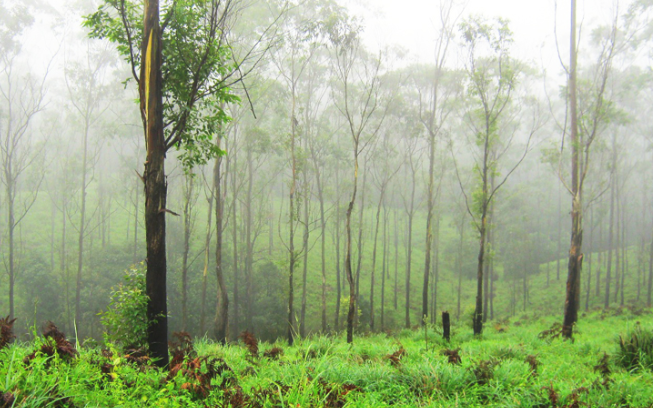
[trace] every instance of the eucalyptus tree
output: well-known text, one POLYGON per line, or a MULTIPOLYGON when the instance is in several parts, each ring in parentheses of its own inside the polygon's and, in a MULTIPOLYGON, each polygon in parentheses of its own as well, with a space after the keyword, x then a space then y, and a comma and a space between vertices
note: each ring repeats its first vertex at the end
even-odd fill
POLYGON ((84 257, 85 239, 90 230, 87 209, 87 191, 90 184, 94 179, 94 171, 101 148, 101 137, 93 137, 92 133, 97 135, 102 116, 107 110, 112 102, 111 94, 115 89, 110 84, 112 72, 111 66, 115 61, 106 48, 95 46, 87 39, 85 62, 71 61, 64 71, 64 77, 69 99, 69 105, 74 118, 79 119, 81 130, 81 164, 79 186, 77 190, 79 194, 79 201, 77 205, 79 221, 75 227, 77 231, 77 264, 75 298, 75 321, 78 328, 83 329, 83 317, 81 307, 81 295, 84 264, 84 257))
MULTIPOLYGON (((404 185, 408 191, 402 190, 400 194, 402 199, 403 208, 407 218, 406 241, 405 239, 406 251, 405 282, 404 327, 408 330, 411 326, 410 312, 411 310, 411 279, 413 247, 413 228, 415 216, 419 205, 419 197, 416 197, 417 193, 417 181, 423 154, 423 150, 420 145, 419 131, 416 125, 418 121, 409 119, 404 124, 404 131, 406 133, 402 141, 404 152, 404 167, 407 179, 411 180, 404 185)), ((409 111, 403 111, 405 117, 410 117, 409 111)))
POLYGON ((347 316, 347 342, 352 344, 356 305, 356 287, 352 267, 352 245, 351 220, 358 190, 359 165, 360 157, 370 143, 374 141, 385 116, 381 93, 381 57, 374 58, 363 49, 360 34, 360 27, 355 20, 344 18, 326 21, 334 79, 331 87, 335 105, 345 121, 348 133, 351 137, 353 162, 351 197, 346 212, 346 224, 345 273, 349 287, 349 302, 347 316))
POLYGON ((188 297, 189 287, 188 282, 189 262, 191 239, 195 225, 196 205, 199 195, 197 178, 196 174, 189 172, 185 172, 183 176, 182 190, 183 212, 182 210, 183 226, 183 236, 182 259, 181 276, 182 298, 182 309, 181 314, 183 331, 188 331, 188 297))
MULTIPOLYGON (((537 106, 532 99, 520 98, 519 104, 515 103, 518 82, 524 75, 525 66, 510 56, 510 46, 512 42, 512 34, 506 21, 501 19, 489 22, 479 18, 469 18, 460 25, 460 31, 466 54, 466 85, 469 98, 469 109, 465 115, 465 121, 473 135, 470 142, 475 170, 479 185, 470 199, 470 194, 465 192, 465 199, 468 212, 472 217, 479 236, 479 247, 477 269, 477 285, 473 327, 475 336, 481 334, 483 327, 483 298, 484 266, 487 248, 488 219, 490 215, 491 206, 496 194, 526 157, 533 136, 542 123, 537 106), (525 145, 523 152, 496 182, 491 182, 501 171, 500 165, 505 155, 515 143, 518 134, 524 139, 525 145), (523 135, 518 115, 530 117, 530 122, 523 135), (527 112, 517 112, 522 108, 527 112)), ((458 176, 462 188, 462 182, 458 176)))
MULTIPOLYGON (((211 139, 219 125, 227 121, 224 104, 237 102, 238 98, 231 93, 230 86, 239 81, 261 57, 261 50, 255 46, 241 58, 234 58, 233 48, 227 40, 233 23, 242 13, 243 3, 238 0, 167 1, 151 0, 144 3, 125 0, 104 0, 96 12, 86 17, 84 25, 90 30, 89 35, 95 38, 104 38, 116 44, 118 51, 130 64, 132 77, 138 86, 141 116, 146 144, 146 160, 142 178, 145 189, 145 218, 147 253, 146 292, 148 296, 147 312, 148 322, 148 345, 153 356, 162 367, 168 364, 167 341, 167 325, 165 223, 167 189, 164 166, 166 153, 174 148, 181 149, 180 159, 187 168, 204 163, 219 152, 211 139)), ((263 30, 262 36, 268 35, 270 30, 263 30)))
POLYGON ((565 338, 571 338, 573 334, 573 327, 578 318, 578 310, 580 306, 580 291, 582 262, 583 216, 583 188, 589 171, 591 147, 604 127, 611 110, 610 103, 606 98, 606 91, 614 57, 617 50, 617 31, 616 18, 611 27, 598 29, 594 39, 598 40, 599 55, 589 83, 585 85, 586 91, 579 107, 578 71, 577 26, 576 0, 571 0, 570 66, 565 68, 568 77, 567 92, 569 104, 569 128, 563 128, 561 152, 567 144, 570 145, 571 163, 568 179, 559 171, 561 181, 572 197, 571 214, 571 239, 568 262, 568 272, 562 333, 565 338), (564 143, 569 131, 569 143, 564 143))
MULTIPOLYGON (((283 46, 273 53, 273 60, 289 90, 288 101, 289 107, 288 111, 289 139, 288 143, 290 158, 289 209, 288 215, 289 233, 287 244, 289 262, 288 273, 288 320, 287 341, 291 346, 298 331, 296 326, 294 288, 295 271, 300 251, 295 250, 295 237, 299 216, 299 206, 298 181, 301 164, 299 160, 299 151, 298 140, 305 124, 300 124, 299 111, 310 107, 310 98, 306 101, 301 101, 299 95, 299 83, 307 73, 313 57, 321 45, 321 29, 319 22, 322 4, 316 1, 300 3, 288 15, 284 25, 284 41, 283 46)), ((302 250, 307 251, 306 244, 302 250)), ((308 118, 313 117, 310 113, 308 118)))
MULTIPOLYGON (((374 228, 372 258, 370 281, 370 329, 375 330, 375 298, 377 259, 377 252, 379 229, 381 221, 381 211, 384 207, 386 200, 386 194, 391 181, 401 168, 403 163, 397 161, 393 162, 392 157, 396 156, 396 151, 392 137, 392 133, 394 129, 386 126, 381 132, 380 140, 373 147, 371 160, 374 164, 371 171, 373 182, 377 189, 379 197, 376 211, 374 228)), ((383 251, 382 269, 382 273, 381 277, 382 281, 381 296, 383 305, 385 295, 385 276, 386 272, 385 263, 385 251, 383 251)), ((387 220, 384 216, 384 223, 382 244, 384 250, 387 236, 387 220)), ((384 322, 382 317, 382 327, 384 322)))
POLYGON ((43 160, 43 156, 45 143, 39 143, 33 124, 38 114, 44 109, 46 92, 45 82, 48 75, 49 65, 43 75, 37 76, 25 68, 22 53, 21 37, 27 27, 33 23, 33 18, 26 7, 7 5, 0 5, 0 149, 1 179, 5 189, 5 197, 7 208, 7 243, 8 261, 6 267, 8 276, 9 318, 15 317, 14 303, 17 268, 15 231, 35 203, 46 167, 33 166, 43 160), (19 188, 23 189, 31 178, 34 184, 25 189, 26 193, 18 195, 19 188), (34 172, 34 177, 29 177, 30 172, 34 172))
POLYGON ((440 2, 439 19, 440 27, 435 46, 435 64, 427 68, 429 74, 414 78, 419 95, 419 118, 427 133, 428 155, 429 164, 428 175, 426 229, 425 256, 422 295, 422 314, 421 319, 422 325, 426 324, 429 308, 429 277, 431 273, 431 266, 433 238, 433 221, 435 202, 435 187, 436 147, 437 139, 450 114, 453 112, 451 100, 455 98, 457 91, 456 87, 445 87, 443 83, 447 80, 445 65, 450 52, 449 47, 455 36, 455 29, 460 13, 457 14, 457 5, 454 1, 440 2))

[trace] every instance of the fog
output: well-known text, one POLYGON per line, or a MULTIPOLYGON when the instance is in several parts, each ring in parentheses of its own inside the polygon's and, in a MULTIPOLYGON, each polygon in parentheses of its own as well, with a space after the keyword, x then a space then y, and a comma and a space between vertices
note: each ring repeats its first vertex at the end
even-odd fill
MULTIPOLYGON (((245 329, 266 340, 345 330, 352 296, 356 333, 397 330, 439 321, 442 310, 466 325, 526 315, 564 315, 572 225, 572 193, 578 192, 582 221, 580 312, 597 308, 650 306, 653 280, 651 130, 651 63, 650 8, 632 1, 581 1, 578 5, 578 139, 573 143, 570 97, 570 2, 536 1, 317 1, 295 2, 242 0, 224 25, 225 71, 211 77, 221 85, 193 101, 188 127, 166 153, 167 204, 161 209, 166 225, 168 332, 184 330, 196 336, 216 337, 220 302, 228 298, 226 338, 235 339, 245 329), (571 165, 574 148, 578 147, 580 193, 573 188, 571 165)), ((146 147, 138 91, 129 58, 107 39, 89 38, 90 29, 81 25, 103 2, 30 1, 0 3, 0 129, 1 161, 0 252, 4 273, 0 275, 0 311, 17 318, 18 333, 27 338, 31 327, 49 320, 82 339, 103 340, 102 317, 128 270, 146 270, 145 177, 146 147)), ((185 108, 176 93, 164 86, 165 136, 169 136, 185 108)), ((164 79, 194 69, 164 53, 164 79)))

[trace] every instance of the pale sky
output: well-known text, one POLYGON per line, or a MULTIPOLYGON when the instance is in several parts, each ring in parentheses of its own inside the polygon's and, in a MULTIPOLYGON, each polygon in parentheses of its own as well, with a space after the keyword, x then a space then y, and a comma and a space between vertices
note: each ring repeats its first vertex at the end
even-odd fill
MULTIPOLYGON (((434 39, 438 29, 438 0, 342 0, 358 15, 364 18, 366 29, 366 41, 370 47, 378 48, 391 44, 399 44, 413 53, 416 60, 429 63, 433 58, 434 39)), ((485 16, 489 18, 500 17, 508 19, 515 41, 513 56, 527 60, 538 66, 555 64, 559 66, 554 40, 555 0, 468 0, 464 15, 474 14, 485 16)), ((601 23, 608 23, 616 0, 578 0, 579 22, 589 27, 601 23)), ((570 14, 570 0, 558 0, 558 37, 563 58, 567 60, 570 14)), ((622 13, 625 9, 626 0, 621 0, 622 13)))

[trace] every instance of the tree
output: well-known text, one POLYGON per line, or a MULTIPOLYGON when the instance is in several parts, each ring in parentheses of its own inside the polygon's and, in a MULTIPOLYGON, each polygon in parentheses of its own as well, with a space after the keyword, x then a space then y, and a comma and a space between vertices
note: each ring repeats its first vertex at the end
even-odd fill
MULTIPOLYGON (((493 200, 496 194, 526 157, 533 135, 541 125, 537 106, 531 107, 532 122, 525 136, 525 146, 523 153, 495 185, 494 178, 500 172, 499 163, 511 146, 520 127, 512 103, 515 96, 518 81, 523 74, 524 68, 521 63, 510 56, 509 47, 512 42, 512 34, 505 20, 499 19, 491 23, 475 17, 463 22, 460 27, 467 54, 467 89, 470 97, 471 109, 465 114, 465 119, 474 135, 473 144, 474 169, 479 179, 479 186, 473 195, 473 207, 470 203, 469 194, 465 194, 465 202, 479 235, 479 247, 477 269, 477 286, 475 308, 473 319, 473 328, 475 336, 481 334, 483 327, 483 299, 484 265, 487 252, 487 234, 489 230, 488 221, 493 200), (483 50, 488 53, 483 57, 483 50)), ((521 102, 525 109, 530 105, 525 97, 521 102)), ((456 169, 461 188, 464 192, 457 169, 456 169)))
POLYGON ((89 225, 87 217, 87 190, 93 179, 93 170, 97 161, 101 143, 96 143, 96 149, 91 150, 89 137, 101 116, 110 106, 110 101, 106 99, 111 88, 105 83, 105 76, 112 61, 106 50, 100 49, 93 49, 91 43, 87 40, 87 56, 85 64, 78 64, 72 63, 65 71, 65 80, 73 113, 80 118, 82 127, 81 178, 79 182, 79 223, 76 227, 78 234, 78 248, 75 300, 75 324, 80 330, 84 327, 82 323, 83 319, 81 303, 82 276, 84 260, 84 249, 85 239, 89 232, 89 225))
MULTIPOLYGON (((597 81, 593 85, 591 96, 586 100, 582 112, 578 103, 578 56, 576 19, 577 21, 576 0, 571 1, 570 66, 567 70, 568 80, 569 113, 570 117, 569 141, 571 146, 571 164, 568 183, 564 181, 561 173, 561 179, 572 198, 571 213, 571 238, 568 262, 568 272, 562 334, 566 338, 572 338, 574 325, 578 318, 578 310, 580 306, 580 291, 582 262, 583 216, 583 189, 589 168, 591 147, 610 113, 610 104, 604 97, 615 51, 617 31, 616 22, 608 29, 599 34, 600 46, 600 55, 596 65, 597 68, 594 77, 597 81)), ((566 127, 563 133, 563 141, 566 139, 566 127)))
POLYGON ((15 231, 35 203, 45 170, 43 166, 34 179, 34 184, 20 200, 17 196, 18 189, 25 181, 29 169, 43 157, 44 144, 37 144, 32 129, 32 123, 37 115, 43 110, 46 92, 45 83, 48 73, 49 65, 44 75, 39 78, 31 74, 19 75, 21 68, 19 58, 21 50, 20 36, 25 28, 31 24, 33 20, 26 7, 17 7, 7 10, 0 4, 0 80, 0 163, 7 204, 8 262, 6 266, 9 279, 9 318, 15 317, 14 302, 14 291, 17 269, 15 231))
POLYGON ((440 3, 440 32, 436 41, 435 54, 435 64, 432 69, 432 77, 424 94, 420 91, 419 105, 420 109, 420 121, 427 132, 428 154, 429 162, 427 200, 426 238, 425 247, 425 256, 422 295, 422 309, 421 324, 426 325, 429 308, 429 278, 431 271, 432 246, 434 241, 433 232, 433 221, 435 202, 435 185, 436 147, 437 139, 443 126, 452 110, 448 102, 455 94, 455 88, 453 92, 443 89, 442 83, 445 76, 445 65, 450 43, 453 37, 457 19, 460 15, 453 15, 455 3, 452 1, 440 3))
POLYGON ((262 56, 254 47, 237 61, 227 40, 231 22, 241 12, 239 0, 181 0, 164 3, 161 9, 159 0, 150 0, 143 5, 139 2, 127 0, 104 0, 96 12, 86 17, 84 23, 93 38, 104 38, 116 43, 118 51, 130 64, 133 78, 138 86, 141 116, 146 144, 146 160, 142 178, 145 189, 145 219, 147 250, 146 292, 148 296, 148 346, 158 365, 164 366, 168 364, 166 282, 165 215, 172 212, 166 206, 167 186, 165 168, 165 154, 173 148, 181 150, 180 159, 187 168, 205 163, 220 152, 211 140, 219 126, 228 120, 223 104, 237 102, 238 98, 231 93, 230 86, 242 79, 262 56), (160 8, 164 16, 160 20, 160 8))
POLYGON ((349 301, 347 317, 347 343, 353 343, 353 330, 356 311, 356 285, 352 269, 352 246, 351 219, 356 199, 358 187, 359 167, 359 159, 363 151, 375 137, 386 115, 375 121, 380 104, 379 97, 381 60, 367 55, 362 48, 359 33, 360 29, 354 21, 348 20, 328 21, 327 29, 330 40, 335 78, 332 89, 336 106, 344 118, 352 143, 353 169, 352 180, 353 184, 350 199, 346 213, 346 225, 345 273, 349 287, 349 301))

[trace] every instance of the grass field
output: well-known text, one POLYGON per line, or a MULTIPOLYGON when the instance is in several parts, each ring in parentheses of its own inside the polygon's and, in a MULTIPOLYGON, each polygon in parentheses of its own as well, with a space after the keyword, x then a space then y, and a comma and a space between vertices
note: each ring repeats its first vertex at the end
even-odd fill
POLYGON ((14 343, 0 351, 1 407, 352 407, 461 407, 484 406, 507 407, 653 407, 653 373, 649 364, 653 353, 653 338, 640 337, 641 346, 634 363, 627 369, 620 362, 619 337, 640 328, 644 331, 653 329, 653 315, 647 310, 630 310, 626 308, 594 313, 580 320, 574 342, 561 340, 554 325, 559 319, 552 317, 497 322, 487 327, 482 337, 474 338, 469 327, 455 326, 450 344, 443 341, 437 328, 356 337, 353 345, 346 344, 342 335, 314 337, 298 341, 293 347, 242 340, 224 347, 205 340, 196 341, 192 350, 188 341, 182 341, 173 348, 178 354, 166 371, 152 367, 145 359, 119 351, 110 344, 107 349, 83 347, 76 356, 68 344, 51 333, 49 338, 39 337, 32 343, 14 343))

